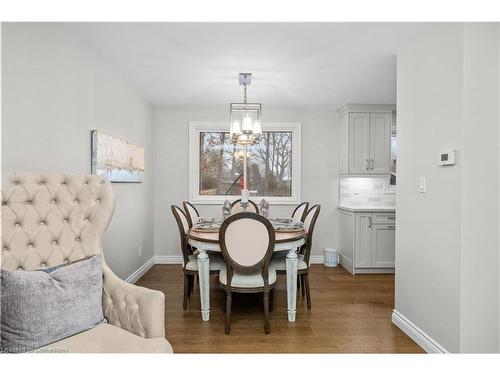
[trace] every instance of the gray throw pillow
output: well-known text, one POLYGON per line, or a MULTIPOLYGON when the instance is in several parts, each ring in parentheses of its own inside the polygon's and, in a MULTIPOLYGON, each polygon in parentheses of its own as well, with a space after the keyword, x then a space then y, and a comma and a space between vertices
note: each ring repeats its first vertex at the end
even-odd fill
POLYGON ((30 351, 94 327, 104 320, 102 308, 102 271, 101 256, 97 255, 90 258, 73 263, 35 271, 11 271, 1 270, 1 333, 0 350, 6 352, 23 352, 30 351))

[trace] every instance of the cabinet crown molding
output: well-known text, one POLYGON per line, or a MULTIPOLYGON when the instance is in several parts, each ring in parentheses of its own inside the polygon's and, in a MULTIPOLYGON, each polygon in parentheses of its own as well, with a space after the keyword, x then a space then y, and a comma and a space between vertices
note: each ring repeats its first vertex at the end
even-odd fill
POLYGON ((348 112, 362 112, 383 113, 391 113, 396 111, 396 104, 367 104, 351 103, 347 103, 341 107, 336 111, 341 114, 348 112))

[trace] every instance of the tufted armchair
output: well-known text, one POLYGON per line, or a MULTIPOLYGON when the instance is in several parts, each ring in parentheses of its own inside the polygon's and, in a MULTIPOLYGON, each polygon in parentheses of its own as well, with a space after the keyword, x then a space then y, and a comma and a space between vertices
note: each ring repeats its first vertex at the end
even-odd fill
MULTIPOLYGON (((2 185, 2 248, 1 267, 8 270, 36 270, 78 260, 102 253, 102 236, 112 217, 114 209, 114 196, 110 183, 100 176, 74 176, 58 174, 33 174, 9 175, 2 185)), ((103 312, 108 322, 89 330, 54 343, 41 349, 75 352, 172 352, 172 348, 165 338, 164 316, 165 298, 162 292, 136 286, 119 279, 106 264, 103 257, 103 312)))

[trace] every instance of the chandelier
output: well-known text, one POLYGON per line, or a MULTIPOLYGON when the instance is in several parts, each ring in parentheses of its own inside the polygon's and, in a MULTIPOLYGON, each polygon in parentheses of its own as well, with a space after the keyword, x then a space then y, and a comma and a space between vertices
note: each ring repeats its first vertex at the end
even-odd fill
POLYGON ((248 147, 258 142, 262 134, 261 119, 261 103, 247 103, 247 86, 251 84, 252 73, 239 73, 239 84, 243 86, 244 94, 243 103, 230 103, 230 134, 231 140, 234 144, 243 146, 243 188, 241 191, 241 205, 244 211, 247 210, 249 193, 247 187, 247 171, 248 147))
POLYGON ((230 134, 232 142, 241 145, 251 145, 257 143, 260 139, 262 133, 261 122, 261 103, 247 103, 247 88, 251 83, 252 77, 252 73, 239 73, 239 84, 243 86, 244 94, 243 103, 230 103, 230 117, 231 123, 230 134))

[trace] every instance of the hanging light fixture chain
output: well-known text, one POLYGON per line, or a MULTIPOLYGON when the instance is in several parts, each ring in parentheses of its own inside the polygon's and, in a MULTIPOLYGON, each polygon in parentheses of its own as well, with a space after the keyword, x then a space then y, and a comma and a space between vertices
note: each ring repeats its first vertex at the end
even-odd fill
POLYGON ((247 85, 245 82, 244 87, 244 103, 247 104, 247 85))

